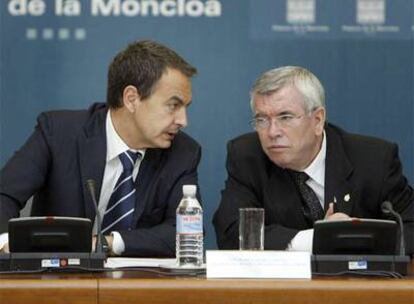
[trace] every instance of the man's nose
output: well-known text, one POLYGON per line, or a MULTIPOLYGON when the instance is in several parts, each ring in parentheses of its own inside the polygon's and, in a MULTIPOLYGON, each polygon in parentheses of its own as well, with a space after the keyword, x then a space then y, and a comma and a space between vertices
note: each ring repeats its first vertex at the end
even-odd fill
POLYGON ((278 137, 282 135, 283 131, 279 124, 277 120, 273 119, 272 119, 268 128, 268 133, 271 138, 278 137))
POLYGON ((185 128, 188 124, 187 116, 187 112, 185 107, 183 107, 176 113, 175 122, 176 124, 180 126, 180 128, 185 128))

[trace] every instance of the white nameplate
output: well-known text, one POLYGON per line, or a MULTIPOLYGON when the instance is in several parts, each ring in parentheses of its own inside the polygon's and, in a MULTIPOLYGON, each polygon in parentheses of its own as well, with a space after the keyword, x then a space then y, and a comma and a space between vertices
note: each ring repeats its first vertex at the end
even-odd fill
POLYGON ((266 251, 251 251, 229 250, 206 250, 207 278, 300 278, 311 279, 311 274, 310 252, 266 251))

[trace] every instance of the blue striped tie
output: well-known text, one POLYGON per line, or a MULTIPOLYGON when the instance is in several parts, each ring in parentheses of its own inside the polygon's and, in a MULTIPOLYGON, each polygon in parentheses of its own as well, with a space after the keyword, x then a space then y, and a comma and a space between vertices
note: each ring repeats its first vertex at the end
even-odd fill
POLYGON ((116 184, 110 198, 103 218, 102 229, 102 233, 107 233, 111 231, 125 230, 130 228, 135 207, 136 193, 133 178, 133 173, 134 165, 138 157, 142 157, 139 152, 126 151, 118 156, 123 166, 123 171, 116 184))

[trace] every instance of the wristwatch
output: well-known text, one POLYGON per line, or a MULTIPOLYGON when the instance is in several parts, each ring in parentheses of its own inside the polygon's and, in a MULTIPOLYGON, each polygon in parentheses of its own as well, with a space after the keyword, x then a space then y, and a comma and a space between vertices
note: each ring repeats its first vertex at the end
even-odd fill
MULTIPOLYGON (((108 243, 105 236, 103 235, 101 235, 101 242, 102 252, 106 254, 109 254, 110 250, 108 243)), ((95 235, 96 239, 95 250, 95 252, 98 252, 98 235, 95 235)))
POLYGON ((104 253, 107 254, 110 252, 110 248, 107 241, 106 237, 103 234, 102 237, 102 248, 104 253))

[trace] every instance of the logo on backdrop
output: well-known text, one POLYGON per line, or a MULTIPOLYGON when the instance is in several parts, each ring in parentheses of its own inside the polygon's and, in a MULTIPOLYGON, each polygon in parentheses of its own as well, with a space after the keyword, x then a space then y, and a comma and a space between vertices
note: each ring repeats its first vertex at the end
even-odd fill
MULTIPOLYGON (((82 2, 79 0, 56 0, 52 1, 38 0, 9 0, 7 6, 9 15, 13 17, 20 17, 24 16, 33 17, 37 17, 51 14, 57 17, 79 17, 85 12, 92 17, 163 17, 173 17, 210 18, 221 17, 222 13, 222 6, 220 0, 93 0, 86 2, 82 2)), ((29 40, 41 39, 48 40, 54 39, 65 40, 69 39, 82 40, 86 39, 86 30, 82 28, 71 29, 67 28, 42 28, 40 29, 30 27, 26 29, 26 38, 29 40)))
POLYGON ((356 8, 357 23, 362 24, 385 24, 385 0, 358 0, 356 8))
POLYGON ((315 0, 288 0, 286 6, 286 21, 291 24, 310 24, 314 23, 316 18, 315 7, 315 0))
POLYGON ((340 1, 318 0, 250 0, 250 37, 261 40, 284 39, 366 39, 413 39, 414 31, 413 18, 414 0, 352 0, 340 1))
POLYGON ((288 25, 280 23, 272 24, 272 31, 279 33, 293 33, 297 35, 304 35, 308 33, 326 33, 330 31, 329 26, 316 24, 316 0, 286 0, 285 6, 286 8, 286 16, 285 21, 288 25))
POLYGON ((400 32, 400 27, 397 25, 387 24, 386 11, 386 0, 356 0, 355 5, 355 17, 356 15, 355 25, 342 25, 342 31, 348 33, 361 33, 365 35, 376 35, 379 33, 396 33, 400 32))

